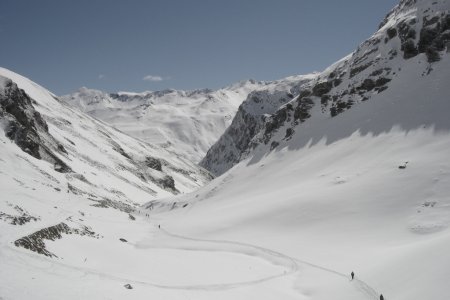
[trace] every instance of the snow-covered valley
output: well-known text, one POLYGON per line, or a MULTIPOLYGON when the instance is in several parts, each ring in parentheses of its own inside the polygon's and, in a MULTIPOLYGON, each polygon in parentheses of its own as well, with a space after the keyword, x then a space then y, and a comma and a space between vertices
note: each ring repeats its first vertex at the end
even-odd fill
POLYGON ((70 105, 41 86, 7 69, 0 69, 0 149, 0 299, 268 299, 343 300, 380 299, 413 300, 426 299, 447 300, 450 290, 450 131, 450 5, 449 1, 403 0, 383 21, 378 31, 351 54, 322 72, 268 83, 247 82, 220 90, 191 93, 170 90, 166 93, 123 94, 124 100, 99 91, 82 90, 76 95, 63 97, 70 105), (146 103, 146 110, 136 109, 146 103), (141 122, 139 115, 148 112, 141 122))
POLYGON ((189 91, 167 90, 154 92, 132 93, 126 92, 110 93, 84 88, 75 93, 60 97, 66 102, 96 118, 110 124, 116 128, 134 137, 152 144, 156 144, 189 160, 198 163, 205 155, 207 151, 217 140, 230 124, 239 106, 251 92, 263 90, 278 91, 286 91, 298 84, 302 76, 292 76, 287 78, 270 82, 260 82, 253 80, 246 80, 215 91, 206 89, 189 91))

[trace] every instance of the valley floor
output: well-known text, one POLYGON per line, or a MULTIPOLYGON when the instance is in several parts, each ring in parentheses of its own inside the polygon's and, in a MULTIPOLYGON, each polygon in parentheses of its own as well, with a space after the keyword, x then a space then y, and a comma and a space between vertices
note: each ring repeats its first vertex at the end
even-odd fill
POLYGON ((377 293, 367 284, 357 278, 351 282, 349 275, 330 270, 266 248, 245 243, 231 241, 198 239, 176 235, 161 228, 141 215, 133 226, 133 235, 122 226, 113 222, 105 225, 115 231, 107 238, 96 240, 86 237, 69 236, 62 241, 48 243, 48 249, 64 258, 51 259, 26 251, 20 251, 12 245, 2 245, 2 267, 0 273, 3 299, 88 299, 173 299, 248 299, 256 297, 260 299, 309 299, 312 294, 315 299, 329 299, 338 296, 347 299, 377 299, 377 293), (124 284, 131 284, 132 289, 125 289, 124 284), (127 237, 127 242, 120 241, 119 237, 127 237), (105 247, 104 242, 110 243, 110 247, 105 247))

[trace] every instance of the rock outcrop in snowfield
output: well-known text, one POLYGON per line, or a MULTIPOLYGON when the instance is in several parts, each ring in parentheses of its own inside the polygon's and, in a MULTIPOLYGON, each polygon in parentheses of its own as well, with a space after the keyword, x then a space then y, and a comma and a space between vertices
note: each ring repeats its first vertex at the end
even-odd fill
POLYGON ((402 73, 402 69, 419 64, 427 67, 416 66, 410 70, 424 76, 428 76, 441 59, 447 57, 450 50, 450 17, 447 1, 404 0, 388 14, 375 34, 365 41, 352 53, 322 72, 299 84, 295 91, 291 91, 292 100, 284 95, 271 94, 262 98, 251 94, 241 106, 232 124, 216 144, 212 146, 200 164, 216 175, 220 175, 238 162, 249 156, 258 146, 263 153, 288 146, 296 132, 309 129, 313 123, 335 117, 367 101, 377 101, 387 89, 395 85, 402 73), (272 111, 262 112, 254 116, 252 112, 268 105, 272 107, 272 111), (273 108, 273 103, 278 103, 278 107, 273 108))
POLYGON ((128 92, 110 93, 85 88, 81 88, 78 92, 60 97, 65 101, 94 117, 105 122, 130 135, 152 144, 157 144, 193 162, 197 163, 205 156, 206 152, 217 140, 231 123, 238 107, 250 92, 269 88, 274 85, 294 85, 298 80, 298 76, 292 76, 278 81, 266 82, 250 80, 242 81, 232 85, 215 91, 207 89, 189 91, 173 90, 166 90, 153 92, 133 93, 128 92))

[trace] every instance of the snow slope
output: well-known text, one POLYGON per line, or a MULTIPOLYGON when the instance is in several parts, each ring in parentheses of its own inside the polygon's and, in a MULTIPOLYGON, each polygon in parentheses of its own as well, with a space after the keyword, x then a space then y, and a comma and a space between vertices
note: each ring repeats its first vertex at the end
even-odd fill
MULTIPOLYGON (((397 83, 373 101, 366 102, 341 115, 314 124, 306 130, 296 132, 287 146, 281 147, 267 154, 264 149, 256 148, 255 153, 206 186, 191 194, 164 201, 155 201, 150 204, 160 212, 155 215, 164 228, 177 233, 208 239, 221 239, 249 243, 274 250, 296 259, 344 274, 355 271, 357 278, 362 280, 376 291, 358 299, 376 299, 373 294, 383 293, 386 299, 448 299, 450 272, 450 150, 450 93, 447 80, 450 76, 450 58, 445 56, 428 76, 422 77, 417 68, 427 68, 417 60, 399 73, 397 83), (171 206, 175 201, 180 209, 167 212, 165 207, 171 206)), ((300 271, 293 279, 291 287, 302 296, 311 299, 331 299, 323 296, 324 287, 319 285, 320 276, 312 283, 305 282, 305 276, 300 271)), ((361 285, 343 280, 339 285, 365 289, 361 285)), ((332 299, 348 299, 346 293, 332 295, 332 299)))
MULTIPOLYGON (((2 200, 0 206, 0 299, 254 299, 356 300, 377 299, 382 292, 386 299, 415 300, 424 299, 447 300, 450 274, 450 187, 450 109, 448 81, 450 77, 450 60, 447 47, 439 53, 439 60, 430 62, 433 52, 428 49, 405 59, 403 49, 391 60, 384 57, 349 78, 351 70, 358 67, 364 52, 347 57, 291 92, 293 98, 262 119, 261 127, 247 142, 246 152, 224 174, 191 193, 172 196, 161 191, 142 207, 122 205, 118 195, 108 202, 101 187, 89 188, 90 194, 55 189, 60 182, 64 188, 71 172, 63 172, 55 157, 67 162, 72 171, 81 172, 53 143, 61 140, 46 108, 33 103, 49 124, 49 137, 42 126, 37 126, 42 140, 39 152, 28 150, 31 154, 54 153, 37 160, 18 148, 16 144, 27 145, 21 138, 14 142, 0 134, 2 154, 0 162, 2 200), (385 62, 390 64, 389 83, 371 88, 367 80, 372 76, 374 82, 386 74, 370 75, 385 62), (355 93, 338 96, 346 91, 340 84, 362 87, 355 93), (342 71, 342 83, 334 82, 338 73, 329 77, 333 70, 342 71), (357 274, 354 282, 349 279, 352 269, 357 274), (302 90, 311 90, 313 94, 302 97, 302 90), (332 78, 332 86, 320 83, 332 78)), ((420 32, 424 13, 441 15, 450 8, 448 1, 403 1, 387 18, 377 34, 384 38, 389 28, 407 18, 421 20, 416 27, 420 32)), ((112 132, 122 151, 117 146, 113 158, 103 158, 113 167, 125 152, 137 162, 138 153, 126 146, 137 141, 117 132, 106 125, 71 110, 73 125, 79 117, 83 123, 96 124, 82 134, 94 134, 100 125, 112 132)), ((134 199, 132 183, 136 175, 127 168, 119 186, 127 197, 134 199)), ((387 40, 382 53, 390 53, 389 47, 402 47, 398 36, 387 40)), ((87 178, 92 184, 113 176, 104 170, 99 176, 87 178)), ((74 149, 63 143, 73 161, 80 160, 74 149)), ((95 145, 109 150, 111 145, 100 138, 95 145)), ((27 101, 26 116, 38 120, 27 101)), ((33 98, 40 99, 30 86, 22 86, 33 98)), ((269 90, 263 93, 272 104, 277 100, 269 90)), ((140 201, 148 197, 136 192, 140 201)), ((372 61, 374 51, 364 58, 372 61)), ((83 140, 79 137, 73 142, 77 145, 83 140)), ((66 129, 69 139, 76 138, 66 129)), ((66 106, 52 102, 52 107, 66 106)), ((158 167, 151 159, 147 164, 158 167)), ((2 85, 7 86, 7 80, 1 79, 2 85)))
MULTIPOLYGON (((434 67, 448 52, 450 40, 450 17, 448 13, 449 1, 419 1, 405 0, 389 13, 380 25, 379 30, 369 38, 358 46, 356 50, 320 73, 309 76, 309 80, 302 80, 291 92, 291 98, 276 93, 256 94, 246 100, 240 107, 232 124, 216 143, 209 149, 207 154, 199 164, 217 175, 222 174, 231 167, 251 154, 256 147, 264 145, 266 153, 276 148, 290 145, 290 141, 295 132, 314 128, 331 117, 336 117, 368 101, 376 101, 392 86, 396 85, 402 69, 413 65, 422 64, 410 70, 424 77, 435 71, 434 67), (267 106, 272 108, 267 111, 267 106)), ((413 89, 409 85, 406 90, 413 89)))
POLYGON ((101 91, 83 88, 75 93, 60 97, 65 101, 94 117, 101 120, 130 135, 150 143, 160 145, 196 163, 200 161, 211 146, 220 136, 230 124, 236 112, 238 107, 251 91, 271 89, 275 86, 294 86, 299 79, 298 75, 271 82, 264 82, 251 80, 239 82, 230 86, 214 91, 206 89, 189 91, 171 90, 137 93, 122 92, 116 93, 106 93, 101 91))
MULTIPOLYGON (((225 173, 206 186, 191 194, 161 201, 152 201, 146 206, 154 209, 159 220, 167 230, 195 237, 248 243, 272 249, 299 261, 340 274, 349 274, 353 270, 360 282, 340 282, 344 286, 349 285, 367 293, 359 299, 376 299, 381 292, 388 299, 448 299, 450 272, 450 123, 450 90, 448 86, 450 74, 449 38, 448 34, 450 2, 446 1, 401 1, 381 25, 380 30, 353 53, 329 68, 301 88, 312 92, 307 96, 299 95, 291 101, 292 109, 285 105, 266 119, 235 166, 225 172, 222 158, 214 165, 214 156, 208 152, 213 172, 225 173), (409 38, 387 36, 389 28, 403 28, 405 23, 416 31, 412 56, 405 44, 409 38), (370 85, 381 78, 389 78, 383 85, 370 85), (312 105, 304 110, 305 96, 312 105), (430 30, 436 30, 433 38, 427 39, 430 30), (341 78, 338 83, 320 84, 341 78), (180 209, 166 211, 175 204, 180 209), (295 110, 303 109, 295 118, 295 110), (442 41, 445 48, 438 48, 442 41)), ((291 287, 302 297, 313 299, 348 299, 347 292, 324 297, 319 277, 310 285, 300 271, 291 287)), ((234 144, 248 128, 244 127, 236 136, 221 138, 219 150, 233 152, 234 144)))
POLYGON ((146 299, 150 296, 157 299, 231 299, 246 299, 258 294, 263 299, 272 299, 281 296, 286 299, 298 299, 298 293, 290 287, 300 273, 326 279, 327 283, 320 284, 325 295, 346 293, 348 299, 358 299, 364 293, 349 286, 341 286, 343 277, 303 264, 288 256, 264 247, 231 241, 199 240, 173 234, 157 227, 158 220, 137 204, 194 189, 210 180, 208 173, 172 153, 130 137, 68 106, 42 87, 17 74, 5 69, 0 69, 0 117, 3 134, 0 135, 1 154, 0 161, 0 299, 122 299, 126 298, 146 299))

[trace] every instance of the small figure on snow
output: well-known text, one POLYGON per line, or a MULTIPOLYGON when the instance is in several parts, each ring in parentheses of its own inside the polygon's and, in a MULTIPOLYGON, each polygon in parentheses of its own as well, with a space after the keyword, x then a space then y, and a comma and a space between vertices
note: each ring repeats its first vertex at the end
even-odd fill
POLYGON ((381 293, 380 296, 380 300, 384 300, 384 297, 381 293))
POLYGON ((351 273, 351 280, 355 279, 354 278, 354 274, 355 275, 353 271, 351 273))
POLYGON ((159 223, 158 226, 159 230, 161 228, 159 223))

